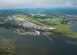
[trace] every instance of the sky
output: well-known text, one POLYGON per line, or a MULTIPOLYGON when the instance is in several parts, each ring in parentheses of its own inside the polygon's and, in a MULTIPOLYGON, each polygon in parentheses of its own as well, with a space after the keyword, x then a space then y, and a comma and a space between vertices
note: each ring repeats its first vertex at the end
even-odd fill
POLYGON ((35 8, 40 7, 42 8, 47 7, 77 7, 77 0, 0 0, 0 9, 7 8, 24 8, 37 7, 35 8))

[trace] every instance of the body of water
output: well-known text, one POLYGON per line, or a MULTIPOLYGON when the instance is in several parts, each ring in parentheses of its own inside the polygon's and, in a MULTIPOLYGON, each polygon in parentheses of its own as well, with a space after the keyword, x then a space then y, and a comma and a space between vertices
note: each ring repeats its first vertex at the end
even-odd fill
POLYGON ((75 22, 71 24, 71 30, 75 32, 77 32, 77 22, 75 22))
POLYGON ((12 49, 12 55, 77 55, 77 39, 73 39, 63 38, 51 38, 54 40, 52 41, 46 37, 44 36, 38 36, 24 35, 19 35, 15 33, 12 32, 12 31, 2 28, 0 28, 0 46, 4 47, 8 47, 12 49))

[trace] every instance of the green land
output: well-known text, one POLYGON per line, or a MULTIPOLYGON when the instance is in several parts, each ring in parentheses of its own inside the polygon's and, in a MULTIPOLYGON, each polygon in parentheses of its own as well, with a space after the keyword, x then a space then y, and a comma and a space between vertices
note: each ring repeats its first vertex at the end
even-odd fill
POLYGON ((54 33, 53 34, 59 37, 63 37, 72 38, 77 38, 77 32, 75 32, 71 31, 68 25, 66 24, 62 24, 61 21, 62 19, 54 17, 52 18, 44 18, 46 19, 38 18, 28 17, 24 15, 22 17, 32 22, 40 25, 44 25, 46 27, 54 27, 56 29, 50 31, 54 33))

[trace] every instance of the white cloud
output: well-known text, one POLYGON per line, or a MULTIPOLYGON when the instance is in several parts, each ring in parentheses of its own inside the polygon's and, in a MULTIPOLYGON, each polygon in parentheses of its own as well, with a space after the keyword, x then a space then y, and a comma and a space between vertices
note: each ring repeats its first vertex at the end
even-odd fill
POLYGON ((3 8, 7 7, 5 8, 10 7, 33 7, 31 6, 36 7, 41 7, 54 6, 73 6, 77 7, 77 0, 0 0, 0 8, 5 7, 3 8))

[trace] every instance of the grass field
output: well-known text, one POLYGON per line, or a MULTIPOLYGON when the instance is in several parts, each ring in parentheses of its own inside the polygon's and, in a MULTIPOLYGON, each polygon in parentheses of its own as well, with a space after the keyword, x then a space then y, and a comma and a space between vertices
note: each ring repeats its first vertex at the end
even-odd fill
POLYGON ((44 19, 40 18, 36 18, 28 17, 25 15, 21 15, 19 16, 30 21, 31 22, 36 23, 34 24, 42 25, 46 27, 52 27, 52 24, 56 24, 54 25, 55 29, 53 32, 56 36, 57 35, 62 36, 62 35, 69 38, 77 38, 77 32, 72 32, 69 27, 66 27, 68 26, 60 23, 61 20, 58 18, 46 18, 44 19))

